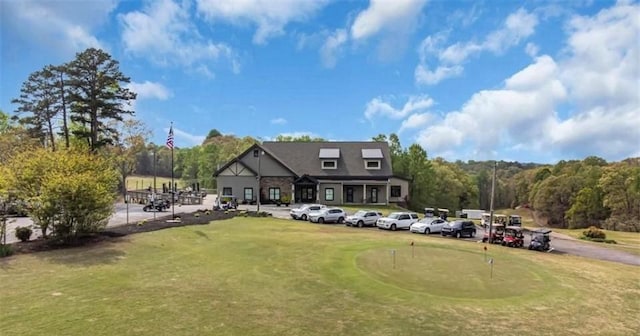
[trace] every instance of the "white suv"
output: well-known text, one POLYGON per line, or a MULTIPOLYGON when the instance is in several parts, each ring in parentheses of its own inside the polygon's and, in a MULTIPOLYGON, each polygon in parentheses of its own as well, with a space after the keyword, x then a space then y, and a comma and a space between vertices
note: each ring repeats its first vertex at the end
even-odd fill
POLYGON ((418 213, 402 212, 393 212, 389 216, 381 218, 377 220, 376 225, 379 229, 389 229, 393 231, 399 229, 409 229, 411 225, 419 220, 418 213))
POLYGON ((325 205, 315 204, 306 204, 308 205, 304 205, 299 208, 297 208, 290 210, 290 216, 294 219, 298 219, 306 221, 310 212, 317 211, 318 211, 327 207, 325 205))
POLYGON ((310 212, 308 216, 310 222, 316 223, 325 223, 329 222, 343 224, 346 214, 342 209, 338 208, 324 208, 317 211, 310 212))
POLYGON ((383 217, 381 213, 371 210, 360 210, 354 214, 346 217, 345 222, 346 226, 355 226, 359 227, 368 226, 376 226, 376 223, 379 218, 383 217))

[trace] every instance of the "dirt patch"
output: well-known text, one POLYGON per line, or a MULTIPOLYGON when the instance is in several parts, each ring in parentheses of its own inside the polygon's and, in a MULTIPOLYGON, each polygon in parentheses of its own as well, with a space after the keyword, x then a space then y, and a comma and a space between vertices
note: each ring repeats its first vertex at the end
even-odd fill
POLYGON ((180 221, 170 221, 172 217, 171 215, 159 217, 154 220, 147 220, 114 227, 110 227, 100 232, 94 234, 78 237, 74 241, 70 242, 61 243, 51 239, 40 239, 24 242, 19 242, 8 244, 12 247, 14 254, 22 254, 53 250, 97 245, 116 241, 127 235, 160 230, 171 228, 195 225, 206 225, 212 221, 228 219, 232 218, 236 216, 236 212, 211 211, 198 211, 191 213, 182 213, 178 216, 180 221))

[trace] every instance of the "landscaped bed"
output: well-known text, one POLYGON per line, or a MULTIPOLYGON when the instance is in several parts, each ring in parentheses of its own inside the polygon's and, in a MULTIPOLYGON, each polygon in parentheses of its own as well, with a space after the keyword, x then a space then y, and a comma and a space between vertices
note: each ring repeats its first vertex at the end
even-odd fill
POLYGON ((203 225, 218 220, 230 219, 240 213, 235 211, 220 211, 200 210, 192 213, 181 213, 176 215, 176 219, 172 221, 172 215, 162 216, 152 220, 145 220, 133 223, 107 228, 97 233, 80 236, 69 242, 59 242, 54 239, 43 239, 41 238, 24 242, 18 242, 10 244, 14 254, 20 254, 38 252, 57 249, 76 247, 98 244, 99 243, 116 239, 127 235, 192 225, 203 225))

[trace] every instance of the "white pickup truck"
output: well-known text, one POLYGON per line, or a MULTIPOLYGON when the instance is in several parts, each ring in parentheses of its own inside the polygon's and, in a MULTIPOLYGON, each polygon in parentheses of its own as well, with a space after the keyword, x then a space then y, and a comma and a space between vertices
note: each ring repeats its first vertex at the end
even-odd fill
POLYGON ((384 217, 377 220, 376 225, 379 229, 388 229, 394 231, 398 229, 409 229, 411 225, 419 220, 419 217, 417 213, 403 212, 393 212, 388 217, 384 217))

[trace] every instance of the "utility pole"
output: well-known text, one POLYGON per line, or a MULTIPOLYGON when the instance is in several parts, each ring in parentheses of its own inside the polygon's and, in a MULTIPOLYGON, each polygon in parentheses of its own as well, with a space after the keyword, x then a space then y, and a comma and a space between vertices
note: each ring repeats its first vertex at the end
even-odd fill
POLYGON ((262 152, 259 148, 258 150, 258 185, 257 208, 257 212, 260 212, 260 207, 261 199, 260 201, 261 195, 261 160, 262 152))
POLYGON ((490 214, 489 233, 489 237, 488 242, 492 242, 492 232, 494 216, 494 201, 495 185, 496 175, 497 161, 495 161, 494 164, 493 173, 492 184, 490 202, 490 214))
POLYGON ((154 172, 153 179, 153 193, 156 194, 157 192, 156 185, 157 167, 156 169, 157 163, 157 155, 155 146, 154 144, 153 157, 153 168, 154 172))

